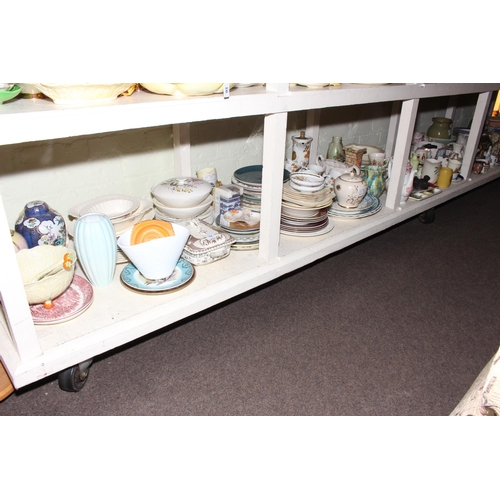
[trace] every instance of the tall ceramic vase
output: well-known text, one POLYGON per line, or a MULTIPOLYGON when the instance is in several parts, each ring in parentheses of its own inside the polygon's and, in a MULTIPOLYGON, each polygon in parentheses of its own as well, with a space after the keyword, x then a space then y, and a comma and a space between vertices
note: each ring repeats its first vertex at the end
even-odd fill
POLYGON ((97 287, 104 287, 108 285, 112 282, 115 273, 117 254, 117 242, 116 235, 113 224, 106 215, 98 213, 91 213, 83 216, 76 220, 74 231, 74 237, 75 247, 79 262, 91 284, 97 287))

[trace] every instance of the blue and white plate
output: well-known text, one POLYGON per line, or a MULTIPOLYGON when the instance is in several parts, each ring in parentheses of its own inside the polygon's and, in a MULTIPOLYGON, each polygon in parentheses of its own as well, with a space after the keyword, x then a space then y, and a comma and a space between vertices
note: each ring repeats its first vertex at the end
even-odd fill
POLYGON ((133 264, 128 264, 122 271, 120 277, 123 284, 128 287, 136 291, 151 293, 165 293, 176 290, 188 284, 194 278, 195 274, 193 265, 184 259, 180 258, 173 273, 169 277, 155 280, 151 280, 144 277, 133 264))

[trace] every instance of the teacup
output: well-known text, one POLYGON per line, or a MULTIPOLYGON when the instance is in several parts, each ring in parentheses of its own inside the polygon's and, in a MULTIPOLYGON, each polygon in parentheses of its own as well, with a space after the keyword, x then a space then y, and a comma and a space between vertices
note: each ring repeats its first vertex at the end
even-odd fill
POLYGON ((385 153, 370 153, 369 156, 370 164, 373 166, 383 167, 386 163, 386 157, 385 153))

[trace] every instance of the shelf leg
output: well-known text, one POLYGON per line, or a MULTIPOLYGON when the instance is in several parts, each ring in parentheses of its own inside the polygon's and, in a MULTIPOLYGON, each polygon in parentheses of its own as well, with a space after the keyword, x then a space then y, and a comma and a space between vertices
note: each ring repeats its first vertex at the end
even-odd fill
POLYGON ((489 105, 492 98, 493 92, 487 92, 479 94, 478 99, 474 113, 466 149, 462 160, 461 175, 466 179, 470 178, 473 163, 480 140, 485 121, 489 110, 489 105))
POLYGON ((408 161, 412 138, 418 109, 419 99, 405 100, 402 104, 397 137, 398 139, 395 145, 394 156, 389 187, 386 200, 386 207, 393 209, 399 208, 401 197, 406 166, 408 161))
POLYGON ((174 124, 173 129, 174 163, 175 176, 186 177, 190 177, 193 175, 191 171, 190 144, 190 124, 174 124))
MULTIPOLYGON (((19 356, 23 360, 34 358, 42 353, 38 340, 18 266, 10 234, 10 230, 3 206, 3 202, 0 195, 0 247, 8 251, 2 252, 3 271, 0 275, 0 298, 9 329, 10 336, 19 356)), ((4 360, 8 362, 6 354, 4 360)))
POLYGON ((266 115, 264 119, 263 169, 260 231, 259 252, 259 257, 269 262, 275 261, 278 257, 283 179, 286 144, 287 113, 277 113, 279 114, 266 115))

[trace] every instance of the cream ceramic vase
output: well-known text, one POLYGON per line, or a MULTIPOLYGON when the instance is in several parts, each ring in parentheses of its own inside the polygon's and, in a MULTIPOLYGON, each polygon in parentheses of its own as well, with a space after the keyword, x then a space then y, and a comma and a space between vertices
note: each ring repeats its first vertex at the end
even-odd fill
POLYGON ((335 179, 334 189, 338 203, 341 207, 348 208, 357 208, 366 194, 368 188, 365 180, 361 177, 359 167, 353 167, 350 173, 341 175, 335 179))

